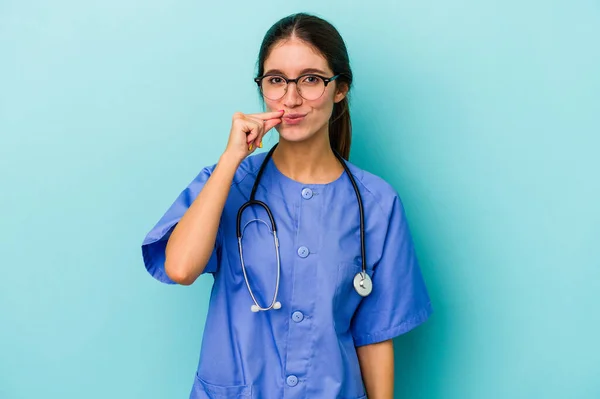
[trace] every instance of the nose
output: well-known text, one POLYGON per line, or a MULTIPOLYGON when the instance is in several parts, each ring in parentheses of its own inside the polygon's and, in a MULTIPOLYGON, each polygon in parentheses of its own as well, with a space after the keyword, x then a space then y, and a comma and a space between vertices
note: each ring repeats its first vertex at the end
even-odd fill
POLYGON ((302 98, 299 94, 296 82, 289 82, 287 87, 287 91, 283 98, 283 104, 287 107, 291 108, 302 104, 302 98))

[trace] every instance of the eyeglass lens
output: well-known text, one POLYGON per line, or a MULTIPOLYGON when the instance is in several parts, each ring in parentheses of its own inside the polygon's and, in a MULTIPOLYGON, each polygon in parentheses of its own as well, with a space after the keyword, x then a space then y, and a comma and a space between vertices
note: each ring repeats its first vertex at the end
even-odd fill
MULTIPOLYGON (((296 84, 298 93, 306 100, 315 100, 322 96, 325 90, 325 83, 319 76, 309 75, 304 75, 296 84)), ((261 82, 261 91, 266 98, 273 100, 277 100, 281 98, 285 95, 288 88, 288 85, 283 77, 274 75, 270 76, 265 76, 261 82)))

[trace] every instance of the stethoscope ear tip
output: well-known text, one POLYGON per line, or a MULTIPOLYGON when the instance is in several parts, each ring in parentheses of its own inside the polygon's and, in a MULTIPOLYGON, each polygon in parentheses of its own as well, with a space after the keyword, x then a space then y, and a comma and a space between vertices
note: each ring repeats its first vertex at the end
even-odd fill
MULTIPOLYGON (((251 311, 254 313, 258 313, 261 309, 258 305, 255 304, 251 306, 251 311)), ((272 309, 281 309, 282 305, 281 306, 281 302, 278 301, 273 304, 272 309)), ((266 308, 265 310, 267 310, 266 308)))

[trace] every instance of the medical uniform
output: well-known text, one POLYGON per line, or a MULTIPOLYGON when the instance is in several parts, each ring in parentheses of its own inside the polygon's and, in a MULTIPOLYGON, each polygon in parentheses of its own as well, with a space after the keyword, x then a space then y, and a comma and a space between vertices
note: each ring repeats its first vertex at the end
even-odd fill
MULTIPOLYGON (((281 271, 278 300, 282 303, 281 309, 255 313, 250 310, 253 302, 246 285, 240 262, 236 232, 237 210, 248 200, 265 152, 245 158, 236 172, 221 218, 214 250, 204 273, 212 273, 214 279, 198 367, 192 384, 191 399, 251 398, 256 399, 357 399, 366 397, 355 347, 384 341, 407 332, 425 321, 432 312, 430 299, 419 267, 401 200, 393 188, 383 180, 349 163, 349 168, 356 180, 364 204, 367 271, 373 282, 373 292, 362 298, 354 289, 353 280, 361 265, 359 209, 356 196, 346 172, 329 184, 302 184, 283 175, 270 158, 261 178, 255 198, 268 204, 274 216, 280 243, 281 271)), ((260 305, 270 306, 276 285, 277 259, 268 216, 262 208, 255 206, 245 210, 243 216, 243 253, 248 280, 260 305)), ((201 190, 214 169, 214 165, 203 169, 175 201, 145 238, 142 247, 143 258, 148 272, 161 282, 174 284, 164 271, 165 249, 170 233, 201 190)))

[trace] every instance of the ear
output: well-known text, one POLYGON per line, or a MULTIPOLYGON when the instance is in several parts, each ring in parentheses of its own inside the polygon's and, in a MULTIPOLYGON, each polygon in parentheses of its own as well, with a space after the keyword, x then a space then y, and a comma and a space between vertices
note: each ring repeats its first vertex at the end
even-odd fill
POLYGON ((338 103, 343 100, 346 96, 349 90, 349 87, 347 83, 343 82, 338 85, 336 85, 336 93, 334 97, 334 103, 338 103))

